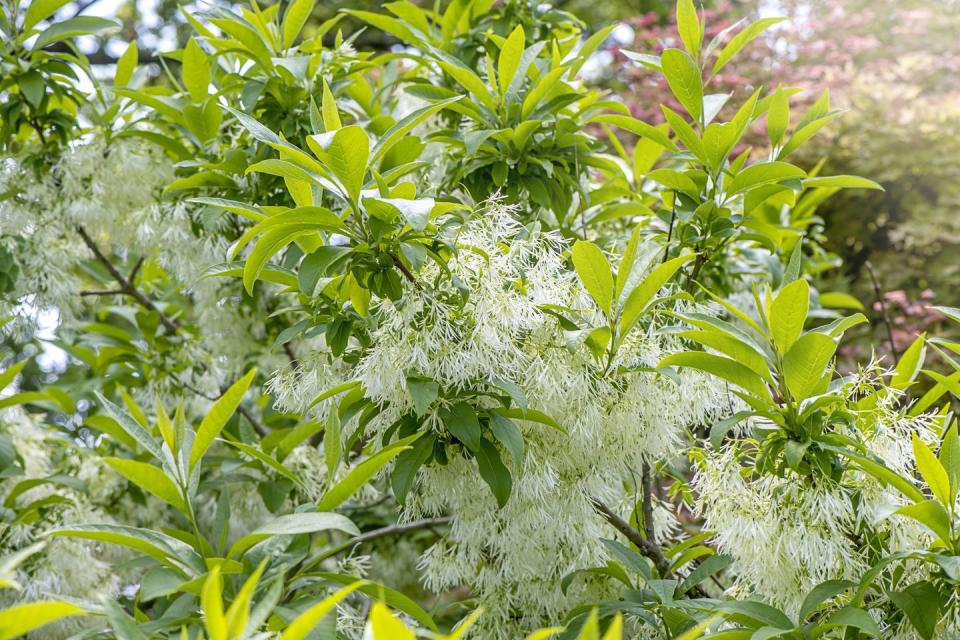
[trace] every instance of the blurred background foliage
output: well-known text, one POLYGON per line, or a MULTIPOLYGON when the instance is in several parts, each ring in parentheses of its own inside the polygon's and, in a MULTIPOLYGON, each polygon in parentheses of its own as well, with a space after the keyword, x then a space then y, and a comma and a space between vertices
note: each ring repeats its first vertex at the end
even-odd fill
MULTIPOLYGON (((800 99, 812 102, 825 87, 831 91, 831 103, 847 112, 805 148, 806 158, 828 157, 822 173, 865 175, 881 183, 886 191, 849 190, 830 199, 819 208, 829 249, 838 255, 838 269, 824 275, 835 289, 851 291, 878 317, 886 306, 898 351, 906 347, 918 332, 940 324, 941 319, 927 308, 932 304, 960 306, 960 181, 960 1, 947 0, 710 0, 698 4, 707 14, 708 38, 740 19, 782 15, 788 18, 723 72, 722 85, 733 91, 751 89, 748 80, 801 88, 800 99)), ((672 0, 554 0, 553 6, 577 14, 594 30, 618 21, 620 25, 589 69, 596 83, 621 96, 637 116, 655 123, 663 119, 656 106, 669 92, 657 75, 627 61, 619 50, 651 51, 673 46, 672 0)), ((92 62, 109 74, 126 41, 137 37, 144 62, 157 50, 170 50, 184 44, 188 30, 176 0, 85 0, 64 5, 58 17, 65 18, 78 14, 114 16, 125 25, 112 41, 85 43, 92 62)), ((332 0, 318 3, 307 32, 346 9, 372 9, 383 3, 378 0, 332 0)), ((356 46, 387 49, 398 44, 371 30, 360 35, 356 46)), ((542 10, 542 3, 519 0, 495 0, 515 3, 524 10, 542 10)), ((154 68, 156 82, 164 82, 161 64, 154 68)), ((344 19, 344 32, 358 28, 344 19)), ((794 112, 803 113, 802 102, 794 112)))

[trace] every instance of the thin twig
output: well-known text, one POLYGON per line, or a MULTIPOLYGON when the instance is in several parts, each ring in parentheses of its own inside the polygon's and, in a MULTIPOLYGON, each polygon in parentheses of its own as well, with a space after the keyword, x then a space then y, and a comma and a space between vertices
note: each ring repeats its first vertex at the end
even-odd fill
POLYGON ((131 284, 135 282, 136 276, 143 264, 145 259, 142 255, 135 264, 130 273, 128 279, 131 283, 131 284))
POLYGON ((890 320, 885 299, 883 297, 879 283, 871 263, 868 259, 863 263, 871 280, 877 302, 880 307, 881 317, 887 332, 892 354, 894 358, 894 363, 899 361, 900 355, 895 342, 894 334, 890 320))
POLYGON ((158 314, 161 322, 169 335, 175 334, 181 326, 177 320, 169 317, 160 310, 153 301, 148 298, 125 276, 115 267, 109 259, 100 249, 82 226, 78 226, 77 231, 84 243, 120 286, 123 293, 131 296, 142 306, 158 314))
POLYGON ((402 524, 391 525, 366 532, 351 540, 347 543, 329 553, 333 555, 347 548, 351 547, 380 538, 425 528, 433 530, 433 527, 441 526, 449 524, 453 518, 445 516, 414 521, 402 524))
POLYGON ((642 465, 641 478, 643 523, 647 540, 659 549, 657 544, 654 520, 652 499, 653 495, 651 470, 649 463, 645 461, 642 465))
POLYGON ((89 291, 80 291, 79 294, 81 297, 94 296, 125 295, 128 295, 128 292, 121 290, 91 290, 89 291))
POLYGON ((335 547, 326 550, 316 557, 309 560, 304 560, 300 566, 292 568, 288 575, 293 579, 306 573, 327 559, 363 543, 379 538, 408 532, 421 529, 428 529, 436 535, 435 527, 449 524, 453 518, 447 517, 437 517, 400 524, 391 525, 366 532, 335 547))

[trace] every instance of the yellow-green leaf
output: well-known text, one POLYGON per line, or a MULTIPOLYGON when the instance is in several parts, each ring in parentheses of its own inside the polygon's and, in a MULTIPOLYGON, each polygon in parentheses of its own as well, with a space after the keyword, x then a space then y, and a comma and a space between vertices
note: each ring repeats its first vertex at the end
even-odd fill
POLYGON ((588 241, 578 240, 574 245, 572 251, 572 260, 577 273, 582 283, 598 306, 603 311, 609 316, 611 312, 614 289, 614 283, 610 264, 600 248, 588 241))
POLYGON ((170 504, 182 512, 186 511, 185 503, 181 493, 176 484, 159 468, 151 464, 122 458, 106 457, 104 461, 133 484, 170 504))
POLYGON ((513 81, 522 59, 525 45, 525 35, 522 25, 517 25, 504 42, 499 54, 497 69, 499 91, 502 99, 513 81))
POLYGON ((690 54, 694 59, 698 58, 702 44, 703 30, 693 0, 678 0, 676 10, 676 17, 678 32, 685 47, 690 54))
POLYGON ((328 132, 339 130, 342 126, 335 99, 325 79, 323 82, 322 115, 324 130, 328 132))
POLYGON ((228 640, 229 636, 226 618, 223 610, 221 577, 219 563, 210 570, 204 581, 201 593, 201 605, 203 612, 204 625, 210 640, 228 640))
POLYGON ((946 469, 927 444, 920 439, 917 434, 913 434, 913 449, 917 468, 933 494, 942 505, 951 505, 951 495, 950 482, 946 469))
POLYGON ((315 0, 294 0, 289 6, 284 14, 282 26, 283 38, 283 44, 285 48, 290 48, 294 42, 309 18, 315 5, 315 0))
POLYGON ((809 309, 809 284, 804 280, 800 279, 789 284, 780 291, 770 306, 769 315, 770 326, 775 344, 781 354, 786 354, 801 334, 809 309))
POLYGON ((86 615, 86 611, 77 605, 56 601, 37 602, 22 604, 0 611, 0 640, 12 640, 46 625, 67 617, 86 615))
POLYGON ((197 103, 202 102, 207 98, 211 75, 209 62, 206 54, 197 43, 194 38, 190 38, 183 52, 182 67, 182 78, 184 86, 190 94, 192 100, 197 103))
POLYGON ((132 40, 117 62, 114 80, 114 87, 125 87, 129 82, 134 72, 138 62, 138 48, 136 40, 132 40))
POLYGON ((200 460, 223 429, 240 404, 256 374, 256 369, 251 369, 245 376, 230 387, 216 402, 205 415, 196 433, 190 459, 191 469, 200 460))
POLYGON ((703 115, 703 83, 700 69, 688 53, 679 49, 670 49, 664 51, 661 56, 661 65, 669 86, 674 95, 696 122, 701 122, 703 115))

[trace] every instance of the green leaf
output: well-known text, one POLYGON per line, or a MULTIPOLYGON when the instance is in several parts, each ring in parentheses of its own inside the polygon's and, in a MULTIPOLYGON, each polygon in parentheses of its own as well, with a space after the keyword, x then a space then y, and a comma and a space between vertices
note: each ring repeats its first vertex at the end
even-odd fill
POLYGON ((847 606, 841 609, 829 617, 826 624, 829 626, 840 626, 857 629, 863 633, 871 635, 875 637, 881 637, 882 633, 876 622, 867 612, 860 608, 847 606))
POLYGON ((491 111, 496 111, 497 105, 483 80, 471 69, 455 58, 438 50, 432 50, 441 68, 466 90, 469 95, 479 100, 491 111))
POLYGON ((0 640, 13 640, 53 622, 69 617, 85 615, 88 613, 81 607, 67 602, 51 601, 47 602, 36 602, 17 605, 0 611, 0 640))
POLYGON ((515 423, 507 417, 495 412, 491 412, 490 417, 490 427, 494 436, 504 447, 511 455, 517 465, 522 465, 524 458, 524 443, 522 435, 515 423))
POLYGON ((403 452, 398 456, 391 479, 391 485, 399 503, 404 505, 406 496, 412 486, 419 468, 425 463, 432 453, 435 440, 433 434, 424 434, 415 441, 411 449, 403 452))
POLYGON ((778 294, 770 306, 769 319, 774 342, 781 354, 786 354, 802 332, 809 310, 809 285, 805 280, 799 279, 784 287, 778 294))
POLYGON ((738 623, 746 621, 750 623, 771 626, 780 629, 792 629, 794 626, 791 620, 780 610, 758 601, 744 600, 745 601, 723 602, 718 608, 718 612, 726 618, 738 623))
POLYGON ((343 532, 353 536, 360 536, 360 531, 348 517, 335 513, 313 512, 301 512, 274 517, 270 522, 236 541, 228 553, 228 558, 236 558, 240 556, 248 549, 259 542, 277 535, 297 535, 322 531, 335 530, 343 532))
POLYGON ((804 178, 807 174, 801 169, 788 163, 780 162, 764 162, 747 167, 737 174, 726 186, 726 193, 728 198, 737 194, 759 186, 789 179, 797 179, 804 178))
POLYGON ((711 75, 716 75, 745 46, 770 27, 784 20, 784 18, 765 18, 752 23, 740 32, 720 51, 711 75))
POLYGON ((614 296, 615 300, 619 302, 627 286, 631 281, 631 277, 637 258, 643 230, 643 225, 638 224, 632 233, 619 263, 615 280, 615 287, 614 296))
POLYGON ((496 446, 484 437, 475 453, 480 475, 490 488, 500 508, 504 506, 508 500, 512 490, 512 478, 510 472, 503 463, 496 446))
POLYGON ((856 176, 846 175, 838 175, 834 176, 819 176, 806 178, 802 180, 803 187, 832 188, 859 188, 884 191, 883 187, 874 181, 856 176))
POLYGON ((298 36, 312 13, 315 4, 315 0, 293 0, 284 14, 282 23, 283 45, 286 48, 290 48, 298 36))
POLYGON ((792 345, 783 360, 784 379, 788 389, 796 401, 802 401, 814 393, 821 381, 837 347, 836 341, 822 333, 812 332, 803 336, 792 345))
POLYGON ((572 249, 572 260, 577 273, 582 283, 598 306, 606 315, 610 316, 612 308, 614 282, 610 264, 600 248, 588 241, 577 240, 572 249))
POLYGON ((960 371, 956 371, 948 376, 944 376, 935 371, 923 370, 924 374, 934 379, 938 383, 921 397, 910 409, 910 415, 915 416, 919 415, 928 409, 948 391, 960 399, 960 371))
POLYGON ((328 132, 335 131, 343 127, 342 125, 335 99, 326 81, 327 80, 323 80, 322 117, 324 131, 328 132))
POLYGON ((673 366, 694 368, 716 376, 725 380, 762 399, 769 399, 769 392, 758 375, 743 365, 728 358, 701 352, 690 351, 670 355, 659 363, 658 367, 673 366))
POLYGON ((902 355, 894 370, 893 376, 891 377, 890 386, 896 389, 905 389, 911 385, 921 370, 925 358, 926 348, 925 333, 921 333, 902 355))
POLYGON ((650 172, 645 177, 656 182, 671 190, 684 193, 696 198, 699 192, 699 188, 695 182, 687 175, 677 170, 661 168, 650 172))
POLYGON ((164 457, 160 447, 154 438, 138 423, 123 410, 98 393, 96 395, 101 405, 107 412, 132 439, 149 452, 160 462, 164 457))
POLYGON ((526 120, 530 115, 560 82, 565 73, 568 71, 567 67, 560 66, 553 69, 535 81, 531 89, 527 93, 522 105, 521 112, 521 118, 526 120))
POLYGON ((100 600, 101 604, 104 609, 106 617, 115 636, 116 640, 149 640, 146 634, 141 631, 135 622, 112 597, 101 595, 100 600))
MULTIPOLYGON (((357 590, 385 602, 392 609, 403 612, 422 625, 435 632, 440 631, 431 616, 411 599, 403 594, 381 584, 373 584, 364 582, 357 590)), ((316 575, 322 579, 345 584, 352 584, 356 582, 356 578, 352 576, 325 572, 321 572, 316 575)), ((389 638, 384 640, 393 640, 389 638)))
POLYGON ((369 157, 369 139, 366 132, 358 125, 350 125, 331 133, 315 135, 308 138, 311 148, 319 159, 343 185, 345 194, 354 205, 358 204, 361 190, 363 186, 369 157))
POLYGON ((145 490, 173 506, 182 513, 186 513, 187 508, 182 495, 176 484, 159 468, 150 464, 122 458, 104 457, 104 461, 137 487, 145 490))
POLYGON ((279 640, 305 640, 318 624, 329 614, 335 611, 336 606, 347 597, 367 582, 359 580, 325 598, 302 613, 289 624, 280 636, 279 640))
POLYGON ((458 95, 427 106, 414 111, 404 117, 383 134, 375 144, 370 162, 370 166, 377 166, 391 149, 402 140, 417 126, 431 116, 446 108, 453 103, 464 98, 458 95))
POLYGON ((457 402, 448 410, 441 410, 443 421, 449 432, 464 444, 467 448, 476 453, 480 446, 481 434, 481 428, 476 411, 468 404, 464 402, 457 402))
POLYGON ((788 94, 779 87, 772 97, 767 115, 767 123, 768 135, 772 146, 779 145, 789 126, 790 111, 788 94))
POLYGON ((940 595, 935 586, 928 582, 924 581, 912 584, 901 592, 889 592, 889 599, 900 609, 924 640, 931 640, 934 636, 937 624, 941 616, 941 610, 940 595))
POLYGON ((109 543, 134 549, 190 577, 194 577, 204 572, 206 568, 200 555, 184 542, 166 534, 148 529, 119 525, 95 524, 72 525, 48 531, 46 535, 75 537, 109 543))
POLYGON ((318 511, 330 511, 336 508, 351 496, 386 465, 401 453, 411 449, 411 444, 420 434, 416 434, 392 444, 366 459, 355 467, 340 481, 326 492, 317 507, 318 511))
POLYGON ((199 103, 205 101, 208 95, 208 89, 211 79, 210 65, 206 54, 197 43, 194 38, 190 38, 183 52, 182 69, 182 75, 183 83, 194 102, 199 103))
POLYGON ((819 584, 810 591, 805 597, 798 614, 798 619, 802 622, 811 614, 817 610, 823 603, 834 598, 839 594, 848 589, 856 586, 856 583, 846 580, 828 580, 819 584))
POLYGON ((56 42, 75 37, 87 35, 98 35, 108 31, 113 31, 119 29, 120 25, 117 21, 93 16, 79 16, 59 22, 53 24, 41 33, 33 44, 32 51, 38 51, 56 42))
POLYGON ((44 81, 42 75, 34 69, 19 77, 18 81, 20 92, 34 108, 39 107, 45 93, 44 81))
POLYGON ((251 369, 245 376, 231 386, 214 404, 204 416, 194 438, 193 448, 190 453, 190 466, 192 469, 203 456, 226 425, 228 421, 236 411, 256 375, 256 369, 251 369))
POLYGON ((688 254, 664 262, 653 269, 639 285, 631 291, 623 305, 620 322, 620 337, 626 336, 640 318, 656 295, 681 267, 685 263, 695 258, 695 254, 688 254))
POLYGON ((601 114, 590 119, 589 122, 593 123, 610 124, 626 130, 639 136, 655 142, 664 148, 672 151, 676 151, 676 146, 666 133, 662 130, 634 117, 615 114, 601 114))
POLYGON ((678 337, 693 341, 717 351, 744 365, 769 382, 773 383, 765 357, 753 347, 732 335, 718 330, 691 330, 678 333, 678 337))
POLYGON ((670 88, 674 95, 696 122, 701 122, 703 117, 703 87, 701 71, 694 60, 684 51, 671 48, 664 51, 661 55, 661 66, 670 88))
MULTIPOLYGON (((335 408, 330 411, 326 422, 323 443, 324 458, 326 466, 327 483, 332 482, 341 461, 342 455, 342 426, 338 410, 335 408)), ((330 508, 323 508, 322 511, 332 510, 330 508)))
POLYGON ((723 439, 730 430, 738 424, 748 418, 753 416, 755 412, 747 410, 738 412, 713 424, 709 434, 711 446, 715 449, 719 449, 722 445, 723 439))
POLYGON ((10 366, 10 367, 0 374, 0 391, 2 391, 12 383, 16 377, 29 362, 29 359, 24 359, 20 361, 10 366))
POLYGON ((435 381, 426 379, 408 377, 406 381, 407 390, 410 395, 415 410, 418 416, 424 415, 429 407, 439 396, 439 386, 435 381))
POLYGON ((506 94, 508 89, 513 81, 521 62, 525 45, 525 36, 522 24, 518 24, 505 40, 500 50, 497 68, 497 79, 501 100, 506 94))
POLYGON ((678 31, 682 41, 686 49, 693 59, 698 59, 702 44, 703 34, 703 29, 692 0, 678 0, 676 8, 676 19, 678 31))
POLYGON ((960 436, 958 436, 958 427, 955 420, 943 437, 939 459, 946 471, 950 481, 952 499, 955 500, 960 490, 960 436))
POLYGON ((946 469, 930 448, 914 432, 912 442, 915 459, 918 470, 935 497, 944 505, 952 505, 950 482, 946 469))
POLYGON ((33 0, 27 8, 24 18, 23 31, 28 32, 39 22, 48 18, 52 17, 55 12, 71 0, 33 0))
POLYGON ((136 40, 132 40, 117 62, 114 80, 114 87, 125 87, 130 81, 138 63, 138 48, 136 40))
POLYGON ((543 424, 563 433, 567 431, 550 416, 540 411, 533 409, 512 408, 508 409, 500 408, 495 410, 491 410, 491 413, 498 413, 512 419, 526 420, 543 424))
POLYGON ((897 509, 896 513, 914 519, 939 537, 945 544, 949 544, 951 537, 950 517, 941 504, 934 500, 926 500, 897 509))
POLYGON ((820 294, 819 299, 822 307, 832 309, 848 309, 862 311, 863 305, 858 298, 846 293, 840 292, 826 292, 820 294))
POLYGON ((926 498, 909 480, 902 477, 879 462, 874 461, 845 449, 841 453, 852 461, 866 472, 886 485, 890 485, 915 502, 923 502, 926 498))

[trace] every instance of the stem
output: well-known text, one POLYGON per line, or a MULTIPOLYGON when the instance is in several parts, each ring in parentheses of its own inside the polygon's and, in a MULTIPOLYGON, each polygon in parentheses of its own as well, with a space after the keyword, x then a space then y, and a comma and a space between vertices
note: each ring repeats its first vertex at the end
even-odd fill
POLYGON ((409 281, 420 291, 421 286, 415 277, 396 255, 392 253, 387 253, 395 265, 407 279, 409 281))
POLYGON ((896 344, 890 320, 886 303, 883 297, 879 283, 871 263, 868 259, 863 263, 871 280, 877 302, 879 304, 881 312, 881 317, 887 332, 891 350, 895 363, 899 361, 900 357, 896 344))
POLYGON ((668 235, 666 240, 664 254, 661 263, 665 263, 668 259, 669 255, 670 246, 674 229, 676 214, 676 205, 675 202, 672 208, 670 221, 668 231, 668 235))

